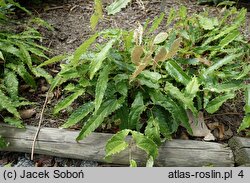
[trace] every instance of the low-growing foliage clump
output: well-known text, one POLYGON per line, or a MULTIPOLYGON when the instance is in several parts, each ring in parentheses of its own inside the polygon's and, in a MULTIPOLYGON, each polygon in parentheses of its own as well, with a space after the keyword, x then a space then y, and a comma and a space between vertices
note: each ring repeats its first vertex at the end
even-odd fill
MULTIPOLYGON (((48 60, 37 68, 63 60, 61 64, 61 70, 51 83, 50 92, 58 86, 63 86, 67 97, 58 102, 54 109, 54 115, 69 106, 80 97, 82 103, 69 117, 62 128, 68 128, 82 121, 83 127, 76 140, 81 140, 97 129, 100 125, 111 121, 115 124, 119 124, 119 132, 108 141, 106 147, 106 159, 135 143, 137 147, 145 151, 148 155, 147 166, 153 166, 153 162, 157 157, 159 146, 175 132, 180 125, 186 128, 191 135, 192 131, 187 113, 191 113, 194 118, 198 119, 198 113, 207 112, 211 114, 217 111, 224 102, 235 97, 236 92, 240 90, 246 90, 248 95, 245 108, 246 116, 239 130, 243 130, 249 127, 249 88, 246 83, 249 78, 250 67, 249 62, 249 45, 241 31, 244 24, 246 12, 245 8, 239 11, 234 8, 224 11, 220 17, 210 17, 207 12, 188 17, 186 8, 182 6, 178 12, 172 9, 165 23, 163 18, 164 14, 155 19, 151 27, 138 25, 137 30, 129 31, 121 29, 110 29, 98 32, 85 41, 72 55, 60 55, 48 60), (156 35, 154 35, 160 24, 166 24, 166 29, 156 35), (128 141, 126 137, 132 133, 132 138, 128 141)), ((136 166, 136 162, 130 157, 131 166, 136 166)))
MULTIPOLYGON (((39 77, 43 76, 50 82, 52 78, 44 69, 33 66, 42 62, 41 58, 48 59, 44 53, 44 52, 49 50, 44 47, 39 45, 38 42, 42 38, 39 32, 33 28, 27 26, 25 31, 18 33, 11 29, 14 25, 22 24, 16 20, 12 20, 11 17, 14 11, 15 7, 17 7, 29 14, 31 14, 29 11, 12 0, 8 0, 6 1, 0 1, 0 21, 1 25, 0 38, 0 101, 0 113, 4 112, 9 113, 4 116, 0 116, 5 122, 20 128, 23 127, 20 115, 18 111, 20 107, 32 104, 32 103, 23 98, 19 96, 19 80, 21 79, 27 83, 31 87, 35 89, 36 85, 35 76, 39 77)), ((4 142, 1 138, 0 148, 4 142)))

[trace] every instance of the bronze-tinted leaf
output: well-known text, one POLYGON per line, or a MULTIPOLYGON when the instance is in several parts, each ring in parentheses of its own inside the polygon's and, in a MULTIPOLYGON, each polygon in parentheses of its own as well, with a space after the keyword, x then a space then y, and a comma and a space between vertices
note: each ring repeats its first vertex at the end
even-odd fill
POLYGON ((142 46, 135 46, 133 50, 131 55, 131 59, 134 64, 138 66, 139 64, 140 66, 141 56, 143 55, 144 51, 142 46))
POLYGON ((167 53, 166 47, 165 49, 163 46, 155 56, 153 65, 154 69, 159 61, 164 61, 166 57, 167 53))
POLYGON ((198 61, 205 65, 210 66, 211 66, 211 62, 205 58, 200 58, 202 57, 196 59, 200 60, 198 61))
POLYGON ((169 50, 168 54, 167 54, 165 59, 169 59, 176 55, 176 54, 178 51, 180 47, 182 39, 180 38, 179 38, 175 40, 171 46, 170 50, 169 50))
POLYGON ((137 77, 148 65, 152 59, 152 58, 151 54, 146 55, 143 59, 143 60, 139 66, 138 65, 134 73, 132 74, 131 79, 133 79, 137 77))

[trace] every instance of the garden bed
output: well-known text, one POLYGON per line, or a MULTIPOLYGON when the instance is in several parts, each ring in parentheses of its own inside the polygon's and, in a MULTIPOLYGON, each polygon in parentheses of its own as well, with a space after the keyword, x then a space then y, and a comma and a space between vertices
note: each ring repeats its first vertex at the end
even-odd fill
MULTIPOLYGON (((93 12, 93 1, 84 1, 79 0, 75 1, 69 1, 65 3, 51 0, 54 3, 50 3, 50 8, 46 3, 38 7, 33 7, 40 17, 52 25, 56 29, 53 31, 49 31, 45 29, 40 29, 44 37, 42 43, 52 49, 51 57, 63 53, 71 53, 85 40, 94 33, 90 26, 89 20, 93 12)), ((135 29, 138 21, 143 25, 147 19, 152 21, 155 16, 159 16, 161 12, 161 1, 154 0, 156 1, 145 1, 145 9, 139 6, 136 1, 119 13, 113 16, 107 16, 105 11, 105 17, 98 25, 97 30, 102 30, 108 28, 123 28, 127 30, 135 29)), ((219 124, 215 126, 223 126, 226 130, 225 136, 219 140, 228 140, 233 135, 237 135, 237 130, 244 116, 244 96, 239 92, 234 99, 227 102, 215 113, 211 115, 211 114, 204 113, 205 117, 205 122, 208 124, 219 124)), ((36 114, 31 118, 23 120, 28 124, 36 126, 45 98, 46 92, 49 87, 49 85, 42 79, 38 81, 38 91, 35 92, 26 88, 20 91, 24 97, 29 98, 31 101, 38 102, 36 109, 36 114)), ((54 106, 59 100, 66 97, 62 95, 62 89, 58 88, 47 105, 45 111, 42 125, 48 127, 60 127, 68 116, 68 111, 63 111, 60 115, 54 116, 51 114, 54 106)), ((172 2, 167 0, 165 4, 165 13, 168 15, 170 8, 178 9, 183 5, 187 7, 189 15, 201 12, 205 9, 211 14, 215 15, 220 13, 220 9, 212 6, 203 5, 203 6, 197 4, 196 0, 180 0, 172 2)), ((245 33, 248 37, 249 33, 247 27, 250 23, 250 12, 248 12, 245 33)), ((60 68, 53 66, 50 71, 54 74, 59 72, 60 68)), ((74 126, 74 129, 79 130, 81 126, 74 126)), ((215 130, 215 135, 218 136, 218 131, 215 130)), ((176 138, 180 138, 180 134, 174 137, 176 138)), ((109 1, 104 1, 104 4, 109 3, 109 1)), ((244 133, 239 135, 244 135, 244 133)))
MULTIPOLYGON (((248 151, 243 151, 249 147, 246 144, 228 147, 227 142, 233 136, 245 136, 244 132, 238 135, 237 131, 244 116, 243 105, 244 107, 244 99, 242 93, 238 93, 236 98, 227 102, 221 107, 219 111, 212 115, 205 113, 205 121, 208 126, 216 126, 212 132, 217 139, 216 142, 202 142, 201 138, 191 137, 182 127, 173 135, 174 140, 168 141, 161 146, 159 150, 159 155, 155 162, 155 166, 240 166, 249 165, 249 156, 248 151), (242 156, 245 161, 237 157, 237 152, 241 152, 242 156), (223 127, 223 134, 219 130, 223 127), (175 139, 187 139, 185 141, 175 139)), ((104 151, 106 142, 112 135, 110 134, 94 133, 84 140, 77 143, 75 139, 79 133, 82 125, 74 125, 70 130, 56 129, 65 122, 68 117, 70 112, 76 108, 78 104, 73 104, 73 108, 61 111, 57 116, 52 115, 54 105, 61 99, 65 97, 62 93, 62 88, 58 87, 53 96, 47 104, 43 117, 42 126, 36 142, 35 153, 70 158, 92 160, 100 162, 107 163, 104 159, 105 153, 104 151)), ((93 12, 93 1, 85 1, 76 0, 64 2, 52 1, 54 2, 37 7, 33 6, 30 7, 38 16, 47 21, 56 29, 53 31, 49 31, 43 28, 39 28, 44 37, 42 44, 52 49, 50 56, 57 55, 63 53, 71 53, 85 40, 94 33, 90 27, 89 20, 93 12)), ((104 18, 99 24, 97 28, 99 30, 112 27, 131 29, 137 28, 137 21, 144 23, 148 17, 151 20, 163 10, 168 14, 171 7, 178 9, 183 5, 187 7, 189 14, 201 12, 204 8, 209 10, 209 13, 214 15, 219 13, 221 9, 213 7, 196 5, 196 1, 183 0, 173 1, 166 1, 165 8, 160 7, 161 1, 144 1, 145 7, 139 6, 137 0, 117 15, 104 18)), ((31 152, 31 147, 42 108, 49 85, 42 79, 38 79, 38 91, 34 91, 25 85, 21 86, 20 90, 23 96, 39 104, 33 110, 35 110, 34 115, 24 119, 26 125, 33 125, 23 129, 15 129, 4 125, 0 129, 0 134, 10 142, 10 146, 4 151, 23 152, 31 152)), ((129 151, 127 150, 113 157, 112 163, 124 166, 129 165, 129 151)), ((133 147, 132 152, 133 159, 137 161, 139 165, 145 165, 144 161, 146 156, 143 152, 133 147)), ((104 129, 99 128, 95 131, 115 133, 117 129, 105 127, 104 129)), ((50 72, 54 75, 61 70, 56 64, 50 68, 50 72)), ((247 23, 249 26, 250 16, 248 11, 247 23)))

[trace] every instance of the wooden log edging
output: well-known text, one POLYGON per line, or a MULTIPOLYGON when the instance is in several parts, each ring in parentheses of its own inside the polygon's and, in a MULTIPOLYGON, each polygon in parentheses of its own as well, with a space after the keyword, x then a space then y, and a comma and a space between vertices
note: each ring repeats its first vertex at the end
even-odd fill
POLYGON ((235 163, 236 166, 245 166, 250 167, 250 138, 246 138, 238 137, 235 136, 230 139, 228 143, 232 150, 234 155, 235 163))
MULTIPOLYGON (((189 167, 212 166, 229 167, 234 165, 233 153, 227 145, 211 142, 196 141, 188 140, 171 140, 173 141, 168 141, 161 146, 159 150, 159 155, 155 162, 155 166, 166 167, 189 167)), ((104 160, 105 152, 105 145, 108 139, 110 139, 112 135, 103 133, 93 133, 82 141, 76 143, 75 139, 79 132, 65 129, 49 128, 41 128, 35 147, 35 153, 69 158, 91 160, 101 162, 107 162, 104 160)), ((27 126, 26 129, 19 129, 4 125, 0 125, 0 133, 10 144, 8 147, 0 150, 6 151, 23 152, 31 152, 32 143, 37 128, 32 126, 27 126)), ((128 149, 113 157, 111 161, 115 164, 128 165, 129 163, 129 151, 128 149)), ((146 154, 136 147, 132 147, 132 156, 141 166, 145 165, 146 154)))

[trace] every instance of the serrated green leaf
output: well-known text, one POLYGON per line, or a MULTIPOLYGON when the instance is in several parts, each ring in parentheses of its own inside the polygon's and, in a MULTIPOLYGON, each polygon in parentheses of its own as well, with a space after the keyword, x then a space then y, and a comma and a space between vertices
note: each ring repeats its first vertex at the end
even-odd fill
POLYGON ((61 68, 62 68, 61 72, 60 72, 57 74, 63 77, 63 78, 67 80, 75 78, 79 78, 80 76, 78 72, 75 67, 71 67, 70 65, 65 65, 61 64, 61 68))
POLYGON ((240 126, 238 130, 238 132, 239 132, 246 129, 250 127, 250 114, 247 114, 243 119, 243 121, 242 121, 240 126))
POLYGON ((229 81, 231 82, 223 83, 218 83, 214 85, 211 85, 207 83, 203 89, 203 90, 207 90, 212 92, 221 93, 235 91, 243 88, 246 86, 240 81, 229 81))
POLYGON ((224 48, 225 47, 233 41, 237 39, 236 38, 240 35, 240 32, 237 30, 233 30, 232 32, 228 34, 225 38, 220 41, 219 46, 221 46, 221 48, 224 48))
POLYGON ((13 1, 15 0, 8 0, 8 2, 17 7, 29 15, 32 15, 32 13, 24 7, 19 4, 20 3, 13 1))
POLYGON ((162 14, 158 17, 155 17, 153 21, 152 25, 149 31, 148 32, 149 34, 153 32, 158 28, 162 21, 165 15, 165 13, 160 13, 162 14))
POLYGON ((218 61, 213 65, 209 67, 209 68, 204 71, 203 76, 205 76, 206 79, 206 76, 210 74, 224 65, 228 64, 234 60, 235 59, 241 56, 243 54, 231 54, 233 55, 229 55, 218 61))
POLYGON ((37 68, 33 67, 32 70, 33 74, 37 77, 44 77, 49 84, 51 84, 51 83, 53 79, 52 77, 45 69, 38 67, 37 68))
POLYGON ((130 167, 137 167, 137 165, 136 161, 132 159, 131 161, 130 159, 130 167))
POLYGON ((119 129, 121 130, 128 129, 129 127, 128 119, 129 113, 129 108, 127 104, 127 102, 125 102, 122 107, 117 110, 116 113, 116 119, 120 120, 120 122, 119 129))
POLYGON ((219 25, 218 19, 216 17, 214 18, 210 18, 199 15, 198 16, 199 23, 204 30, 211 30, 215 28, 215 27, 219 25))
POLYGON ((14 101, 18 99, 18 81, 16 76, 14 72, 9 72, 11 71, 7 72, 6 73, 4 80, 4 83, 9 96, 10 96, 13 101, 14 99, 14 101))
POLYGON ((104 95, 107 87, 107 84, 109 80, 110 65, 106 65, 102 70, 100 73, 96 86, 95 93, 95 113, 98 110, 103 100, 104 95))
POLYGON ((150 80, 142 76, 138 76, 137 78, 140 84, 140 85, 144 85, 150 88, 159 89, 160 87, 160 86, 157 82, 153 82, 150 80))
POLYGON ((97 32, 96 34, 93 35, 88 39, 81 44, 75 51, 73 55, 73 57, 71 61, 71 63, 73 66, 77 66, 79 61, 82 54, 86 53, 86 52, 91 44, 95 41, 98 36, 97 32))
POLYGON ((146 163, 146 167, 153 167, 154 163, 154 158, 152 156, 148 156, 150 157, 148 158, 146 163))
POLYGON ((106 8, 108 12, 108 15, 113 15, 121 11, 121 9, 126 7, 131 0, 117 0, 115 1, 110 5, 106 8))
POLYGON ((170 60, 172 61, 168 61, 165 66, 166 71, 177 81, 185 85, 189 85, 188 84, 191 80, 191 79, 182 69, 174 60, 170 60))
POLYGON ((68 91, 73 92, 77 87, 75 84, 71 83, 70 83, 66 86, 65 86, 63 90, 66 91, 68 91))
POLYGON ((174 86, 170 83, 166 82, 166 84, 164 90, 168 92, 175 98, 185 105, 186 107, 192 111, 194 115, 198 114, 198 112, 196 108, 195 109, 194 104, 191 98, 190 97, 186 97, 178 88, 174 86))
POLYGON ((95 14, 91 15, 90 20, 90 27, 93 29, 91 30, 95 30, 96 26, 98 23, 100 18, 98 14, 97 13, 93 13, 95 14))
POLYGON ((0 52, 0 59, 5 60, 3 55, 1 51, 0 52))
POLYGON ((91 86, 91 81, 90 83, 89 79, 85 78, 81 77, 83 78, 80 78, 79 83, 80 86, 84 88, 88 86, 91 86))
POLYGON ((0 108, 6 109, 8 112, 12 113, 15 117, 20 119, 20 116, 17 110, 9 98, 0 90, 0 101, 1 101, 0 105, 3 106, 0 108))
POLYGON ((246 89, 245 96, 245 105, 244 109, 246 114, 250 114, 250 86, 248 85, 246 89))
POLYGON ((32 60, 28 50, 25 48, 26 47, 21 44, 18 44, 18 47, 21 49, 19 49, 22 56, 23 57, 21 57, 23 62, 26 63, 29 68, 32 69, 33 65, 32 67, 32 60))
POLYGON ((146 105, 145 107, 143 100, 143 96, 142 93, 138 92, 132 104, 131 109, 129 115, 129 120, 128 118, 129 125, 129 129, 136 129, 136 128, 138 125, 141 113, 146 109, 146 105))
POLYGON ((72 126, 79 122, 85 117, 92 111, 93 111, 94 107, 94 103, 92 102, 88 102, 90 103, 87 103, 83 105, 78 108, 71 114, 67 120, 61 127, 62 128, 67 128, 72 126))
POLYGON ((162 75, 158 72, 152 72, 148 70, 145 70, 141 72, 141 76, 142 75, 146 78, 152 80, 152 82, 158 82, 162 77, 162 75))
POLYGON ((239 132, 246 129, 250 127, 250 87, 248 84, 248 86, 245 93, 245 97, 246 103, 244 107, 245 113, 245 115, 242 121, 238 130, 238 132, 239 132))
POLYGON ((156 118, 159 125, 159 128, 160 132, 163 136, 165 138, 169 140, 172 139, 171 134, 175 132, 175 129, 177 129, 178 125, 179 124, 174 124, 175 122, 172 117, 171 114, 171 113, 161 106, 157 105, 155 105, 152 110, 153 118, 154 116, 155 120, 156 118), (177 127, 171 128, 171 126, 177 126, 177 127))
POLYGON ((230 99, 234 98, 235 94, 233 93, 228 93, 228 94, 221 96, 219 96, 208 102, 208 103, 205 108, 207 112, 211 114, 215 112, 219 109, 221 105, 229 99, 230 99))
POLYGON ((14 46, 9 44, 5 44, 2 42, 0 42, 0 50, 3 50, 1 51, 6 52, 12 54, 21 59, 22 58, 21 55, 20 50, 15 47, 14 46))
POLYGON ((42 58, 48 59, 48 57, 43 53, 44 51, 39 48, 40 49, 33 47, 27 47, 27 50, 33 54, 42 58))
POLYGON ((79 90, 72 94, 67 97, 59 102, 54 108, 54 109, 53 113, 56 114, 60 112, 61 110, 66 108, 72 104, 78 97, 84 93, 84 90, 83 89, 79 89, 79 90))
POLYGON ((229 27, 227 26, 216 35, 209 37, 202 45, 202 47, 207 45, 213 41, 214 41, 230 33, 239 27, 244 22, 246 15, 247 12, 246 9, 241 9, 241 10, 238 15, 235 19, 235 20, 229 27))
POLYGON ((179 10, 179 15, 181 19, 185 19, 187 15, 187 8, 185 6, 181 6, 179 10))
POLYGON ((168 16, 167 22, 166 26, 169 26, 173 21, 176 16, 176 13, 174 8, 171 8, 169 13, 168 16))
POLYGON ((66 55, 58 55, 54 57, 48 60, 47 60, 38 66, 38 67, 42 67, 50 64, 53 64, 62 60, 66 58, 68 56, 66 55))
POLYGON ((44 27, 51 31, 54 31, 54 28, 51 24, 44 20, 38 17, 34 17, 36 18, 33 18, 29 21, 31 22, 43 27, 44 27))
POLYGON ((141 149, 145 151, 148 155, 149 157, 152 156, 154 160, 157 157, 158 153, 158 148, 156 144, 150 139, 142 134, 142 133, 134 131, 131 131, 133 139, 134 141, 135 139, 136 146, 141 149))
POLYGON ((126 40, 124 40, 125 44, 126 50, 129 50, 132 46, 134 32, 133 31, 129 31, 131 32, 128 32, 128 36, 127 34, 124 39, 126 40))
POLYGON ((49 90, 51 93, 55 88, 55 87, 60 85, 61 84, 66 81, 63 77, 62 79, 62 76, 58 75, 56 75, 56 77, 52 80, 49 90))
POLYGON ((161 141, 160 132, 159 122, 157 118, 155 118, 152 116, 148 119, 147 124, 145 131, 145 135, 152 140, 159 146, 161 145, 161 141))
POLYGON ((157 92, 149 91, 150 97, 154 104, 161 106, 171 113, 175 123, 171 124, 172 128, 171 129, 172 131, 170 132, 175 132, 180 124, 184 124, 183 125, 188 131, 191 135, 192 130, 190 127, 189 121, 185 110, 182 105, 180 105, 175 101, 168 96, 164 95, 160 92, 159 91, 157 92))
POLYGON ((187 85, 185 89, 185 95, 189 96, 191 96, 189 97, 193 99, 196 95, 196 94, 199 90, 199 87, 200 85, 198 81, 197 77, 194 76, 192 79, 187 85))
POLYGON ((23 125, 21 120, 17 118, 5 117, 4 120, 4 122, 9 124, 17 128, 24 128, 24 125, 23 125))
POLYGON ((6 168, 12 167, 12 162, 9 163, 4 165, 3 167, 6 168))
POLYGON ((29 105, 33 105, 38 104, 34 102, 24 101, 14 101, 13 104, 15 107, 20 107, 29 105))
POLYGON ((22 77, 25 82, 33 88, 36 88, 36 83, 33 77, 32 76, 27 70, 23 64, 14 65, 13 63, 13 65, 9 64, 10 68, 17 72, 18 75, 22 77))
POLYGON ((95 29, 97 24, 100 18, 101 19, 103 18, 102 5, 102 0, 96 0, 94 1, 95 5, 94 8, 95 10, 94 14, 91 16, 90 21, 92 30, 93 30, 95 29))
POLYGON ((241 79, 248 75, 250 75, 250 65, 246 65, 248 66, 243 66, 243 70, 239 75, 239 76, 234 79, 238 80, 241 79))
POLYGON ((237 2, 231 1, 224 1, 220 2, 217 6, 217 7, 222 6, 226 6, 224 7, 228 6, 232 6, 237 2))
POLYGON ((125 139, 128 135, 130 132, 131 131, 126 129, 124 130, 123 130, 119 132, 112 136, 112 138, 108 140, 108 141, 105 148, 106 155, 105 158, 107 158, 108 157, 116 154, 119 153, 128 147, 129 144, 127 143, 125 139))
POLYGON ((128 81, 124 80, 122 81, 121 81, 116 84, 116 88, 119 93, 126 97, 128 93, 128 81))
POLYGON ((112 47, 116 40, 117 39, 113 39, 109 41, 102 50, 98 53, 94 59, 90 64, 90 74, 89 72, 90 76, 91 81, 92 80, 96 72, 101 68, 102 64, 102 63, 107 57, 107 55, 109 51, 112 47))
POLYGON ((88 121, 83 127, 81 131, 76 139, 77 141, 81 140, 87 136, 92 132, 99 126, 100 126, 104 119, 112 113, 121 107, 121 105, 124 101, 124 99, 122 96, 119 100, 111 99, 104 102, 102 104, 96 114, 91 117, 88 121))

